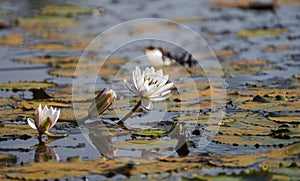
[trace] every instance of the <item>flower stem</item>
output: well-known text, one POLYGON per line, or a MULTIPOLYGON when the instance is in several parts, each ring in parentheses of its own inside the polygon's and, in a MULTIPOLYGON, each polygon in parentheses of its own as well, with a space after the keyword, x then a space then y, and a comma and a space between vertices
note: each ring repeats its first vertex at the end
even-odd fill
POLYGON ((88 115, 82 118, 77 119, 77 123, 81 123, 80 124, 87 120, 91 118, 90 115, 88 115))
POLYGON ((135 111, 139 108, 141 104, 141 100, 139 100, 137 104, 136 104, 132 110, 129 110, 131 111, 127 113, 118 123, 120 125, 124 127, 124 123, 135 111))

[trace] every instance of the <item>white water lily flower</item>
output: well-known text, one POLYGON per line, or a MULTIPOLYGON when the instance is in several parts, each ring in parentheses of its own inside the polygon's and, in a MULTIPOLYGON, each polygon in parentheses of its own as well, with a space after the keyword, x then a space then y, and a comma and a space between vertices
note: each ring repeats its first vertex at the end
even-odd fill
POLYGON ((59 117, 60 113, 60 109, 58 109, 50 107, 50 110, 46 105, 42 110, 42 107, 40 103, 39 106, 35 111, 34 121, 32 118, 27 118, 27 121, 30 127, 34 129, 38 130, 38 131, 40 135, 45 133, 53 127, 56 123, 59 117))
POLYGON ((142 73, 139 67, 136 67, 132 74, 133 84, 132 86, 127 80, 123 80, 128 89, 135 94, 141 97, 141 105, 145 108, 149 110, 152 109, 152 101, 162 101, 168 99, 170 95, 170 89, 173 85, 173 82, 167 84, 169 77, 168 75, 163 75, 163 71, 161 69, 157 71, 155 71, 154 67, 147 67, 142 73))

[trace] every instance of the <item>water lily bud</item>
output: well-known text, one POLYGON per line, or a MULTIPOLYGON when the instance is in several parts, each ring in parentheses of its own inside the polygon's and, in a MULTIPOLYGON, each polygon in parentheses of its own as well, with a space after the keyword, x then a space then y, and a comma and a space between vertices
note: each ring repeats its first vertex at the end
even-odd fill
POLYGON ((116 98, 117 97, 116 92, 109 88, 105 88, 96 96, 94 101, 89 108, 89 116, 92 117, 96 117, 101 114, 110 107, 110 106, 116 98))

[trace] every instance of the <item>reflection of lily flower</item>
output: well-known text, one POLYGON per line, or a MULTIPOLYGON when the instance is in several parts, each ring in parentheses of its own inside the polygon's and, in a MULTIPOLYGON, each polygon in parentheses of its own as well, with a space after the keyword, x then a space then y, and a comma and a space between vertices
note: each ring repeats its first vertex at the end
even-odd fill
POLYGON ((116 92, 109 88, 105 88, 100 92, 99 93, 96 97, 94 102, 93 102, 89 108, 89 116, 91 117, 95 117, 101 114, 110 107, 113 102, 116 98, 117 97, 116 92))
POLYGON ((40 143, 34 147, 36 148, 35 150, 35 154, 34 158, 35 162, 39 162, 54 161, 59 161, 60 159, 58 154, 51 148, 44 143, 40 143))
POLYGON ((169 76, 167 75, 163 75, 163 71, 161 70, 155 71, 154 67, 148 68, 148 67, 141 73, 140 67, 136 67, 132 74, 133 80, 134 85, 130 85, 127 80, 123 80, 128 89, 134 93, 135 94, 141 97, 141 105, 145 108, 149 110, 153 108, 151 100, 152 101, 162 101, 168 99, 171 91, 169 89, 173 86, 173 82, 167 84, 169 76))
POLYGON ((28 118, 27 121, 30 127, 34 128, 32 129, 37 129, 39 133, 39 137, 40 136, 45 133, 48 133, 48 129, 49 131, 56 123, 59 117, 60 113, 60 109, 58 109, 50 107, 50 110, 46 105, 42 110, 41 104, 39 104, 39 106, 35 111, 34 121, 32 118, 28 118))
POLYGON ((139 67, 136 67, 132 74, 133 80, 133 85, 131 85, 127 80, 123 80, 128 89, 132 92, 137 95, 141 98, 137 104, 135 106, 125 117, 120 120, 118 124, 123 125, 124 121, 126 121, 138 108, 141 105, 145 108, 149 110, 153 109, 152 101, 162 101, 168 99, 170 95, 170 89, 173 85, 173 82, 167 84, 169 76, 167 75, 163 75, 163 71, 161 70, 155 71, 154 67, 147 67, 142 73, 139 67))

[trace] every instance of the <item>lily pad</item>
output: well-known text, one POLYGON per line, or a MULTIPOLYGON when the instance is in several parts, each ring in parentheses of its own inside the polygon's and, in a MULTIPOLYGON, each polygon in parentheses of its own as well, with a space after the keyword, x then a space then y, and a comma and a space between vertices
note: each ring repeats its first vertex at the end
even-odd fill
POLYGON ((20 25, 24 27, 29 29, 36 28, 67 28, 74 27, 76 24, 75 19, 69 17, 55 16, 36 16, 32 17, 19 17, 20 25))
POLYGON ((298 124, 300 123, 300 119, 299 115, 294 115, 290 114, 292 115, 277 117, 271 117, 271 116, 267 118, 269 119, 276 122, 281 123, 293 123, 298 124))
POLYGON ((0 98, 0 107, 7 106, 13 106, 16 102, 17 101, 11 98, 0 98))
POLYGON ((43 105, 47 105, 49 107, 51 106, 61 108, 69 108, 73 106, 69 103, 69 102, 53 100, 49 99, 51 100, 46 99, 48 100, 24 100, 19 103, 18 107, 23 108, 28 110, 32 109, 36 109, 39 105, 39 104, 43 105))
POLYGON ((65 16, 73 16, 83 14, 91 14, 92 12, 92 8, 87 7, 83 7, 68 5, 62 5, 58 6, 47 6, 41 9, 41 14, 44 15, 65 16))
POLYGON ((0 83, 0 89, 3 90, 24 91, 22 90, 38 89, 45 88, 53 86, 55 86, 55 84, 54 83, 46 82, 34 82, 36 81, 30 82, 26 82, 27 81, 23 82, 14 82, 0 83))
POLYGON ((165 130, 155 129, 153 130, 141 130, 137 132, 133 132, 132 134, 134 135, 141 136, 143 136, 158 137, 164 135, 162 134, 166 134, 166 131, 165 130))
POLYGON ((40 44, 35 44, 27 46, 26 48, 40 50, 57 50, 66 49, 66 46, 62 43, 38 43, 40 44))
POLYGON ((284 29, 261 29, 259 30, 239 30, 237 33, 238 36, 245 37, 249 37, 266 36, 274 36, 279 35, 287 31, 284 29))
POLYGON ((246 167, 254 164, 259 161, 260 158, 267 158, 268 160, 272 160, 280 162, 280 160, 283 161, 287 158, 296 157, 300 152, 300 144, 296 143, 286 147, 270 151, 266 153, 260 153, 249 155, 240 155, 228 156, 222 155, 218 156, 214 155, 215 157, 219 157, 217 159, 213 159, 209 161, 209 163, 216 166, 231 167, 246 167))
POLYGON ((15 155, 7 154, 0 154, 0 167, 4 167, 11 166, 15 165, 17 162, 17 157, 15 155))
POLYGON ((156 162, 149 162, 149 160, 121 158, 113 160, 108 160, 104 158, 100 158, 100 159, 92 161, 80 161, 80 165, 78 162, 70 162, 66 163, 60 162, 41 162, 30 163, 30 165, 14 168, 9 167, 2 170, 6 174, 7 178, 12 179, 23 179, 27 180, 48 179, 57 179, 75 177, 80 177, 85 175, 94 174, 109 176, 112 176, 118 174, 122 174, 127 176, 141 174, 151 174, 167 172, 172 172, 170 171, 189 169, 189 168, 198 167, 202 163, 179 163, 158 161, 156 162), (140 164, 133 164, 138 163, 140 164))
POLYGON ((23 35, 19 34, 8 34, 10 35, 0 36, 0 45, 5 45, 16 46, 22 44, 24 42, 24 38, 23 35))
POLYGON ((54 66, 59 63, 76 62, 78 61, 79 57, 60 57, 62 58, 56 57, 36 57, 32 58, 20 58, 13 60, 17 62, 30 63, 43 63, 52 64, 54 66))

